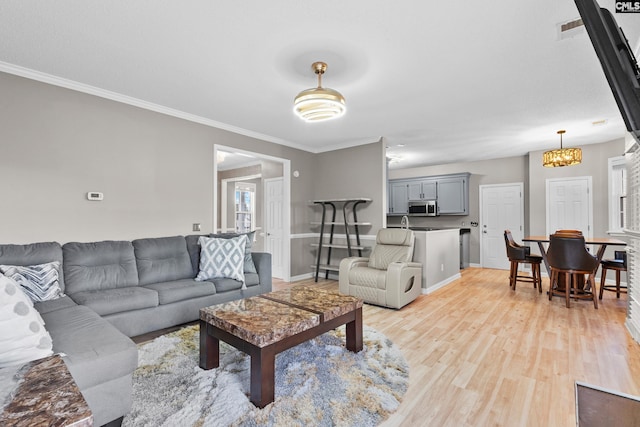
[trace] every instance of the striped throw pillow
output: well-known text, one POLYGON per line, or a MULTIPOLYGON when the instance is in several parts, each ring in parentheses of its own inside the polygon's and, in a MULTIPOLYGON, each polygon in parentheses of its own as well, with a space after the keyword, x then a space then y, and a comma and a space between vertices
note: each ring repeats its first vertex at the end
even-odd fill
POLYGON ((25 294, 34 302, 46 301, 56 299, 64 295, 59 284, 58 272, 60 262, 56 261, 48 263, 30 266, 22 266, 0 265, 0 272, 12 279, 20 285, 25 294))

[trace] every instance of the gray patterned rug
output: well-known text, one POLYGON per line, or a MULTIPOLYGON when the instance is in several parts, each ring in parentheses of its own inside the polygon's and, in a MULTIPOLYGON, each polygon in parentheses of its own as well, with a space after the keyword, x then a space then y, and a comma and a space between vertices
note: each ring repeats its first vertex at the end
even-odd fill
POLYGON ((207 371, 198 368, 199 332, 197 324, 158 338, 153 341, 139 346, 139 368, 134 372, 133 409, 124 419, 123 426, 376 426, 396 410, 408 386, 408 366, 399 349, 382 334, 371 328, 364 327, 364 349, 356 354, 345 349, 344 326, 276 355, 275 402, 260 410, 249 402, 249 357, 224 343, 220 342, 220 367, 207 371))

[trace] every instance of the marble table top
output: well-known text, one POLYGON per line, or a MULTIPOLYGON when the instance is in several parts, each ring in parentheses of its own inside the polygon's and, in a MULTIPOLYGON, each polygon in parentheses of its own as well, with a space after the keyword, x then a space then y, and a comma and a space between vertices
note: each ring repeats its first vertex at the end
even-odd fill
POLYGON ((295 286, 291 288, 244 299, 207 307, 200 310, 200 319, 259 347, 264 347, 296 334, 312 328, 324 322, 362 307, 363 301, 354 297, 307 286, 295 286))
POLYGON ((21 367, 14 367, 0 369, 0 387, 3 391, 0 395, 0 404, 2 408, 0 415, 0 426, 59 426, 88 427, 93 426, 93 417, 90 409, 60 355, 54 355, 27 363, 21 367))

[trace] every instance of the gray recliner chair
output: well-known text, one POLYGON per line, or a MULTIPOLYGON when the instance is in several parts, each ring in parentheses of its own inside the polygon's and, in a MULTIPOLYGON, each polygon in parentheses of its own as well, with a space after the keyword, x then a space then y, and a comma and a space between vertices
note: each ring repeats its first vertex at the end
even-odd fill
POLYGON ((339 291, 344 294, 352 295, 363 300, 368 303, 393 308, 401 308, 415 299, 421 294, 422 263, 412 262, 415 237, 413 231, 405 229, 379 229, 376 238, 376 243, 369 258, 359 257, 352 257, 343 259, 340 264, 339 275, 339 291))

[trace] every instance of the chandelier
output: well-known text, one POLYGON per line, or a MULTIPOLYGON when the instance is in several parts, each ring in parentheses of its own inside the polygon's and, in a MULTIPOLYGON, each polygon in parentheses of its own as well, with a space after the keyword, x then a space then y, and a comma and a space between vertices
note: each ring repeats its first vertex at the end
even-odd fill
POLYGON ((556 131, 560 136, 560 149, 546 151, 543 155, 543 167, 559 167, 580 164, 582 160, 582 150, 579 148, 562 148, 562 135, 567 131, 563 130, 556 131))
POLYGON ((323 62, 314 62, 311 67, 314 72, 318 77, 318 87, 304 90, 295 97, 294 104, 294 112, 303 120, 309 122, 316 122, 328 120, 340 117, 346 112, 346 105, 344 97, 336 90, 322 87, 322 76, 325 72, 327 68, 327 64, 323 62))

